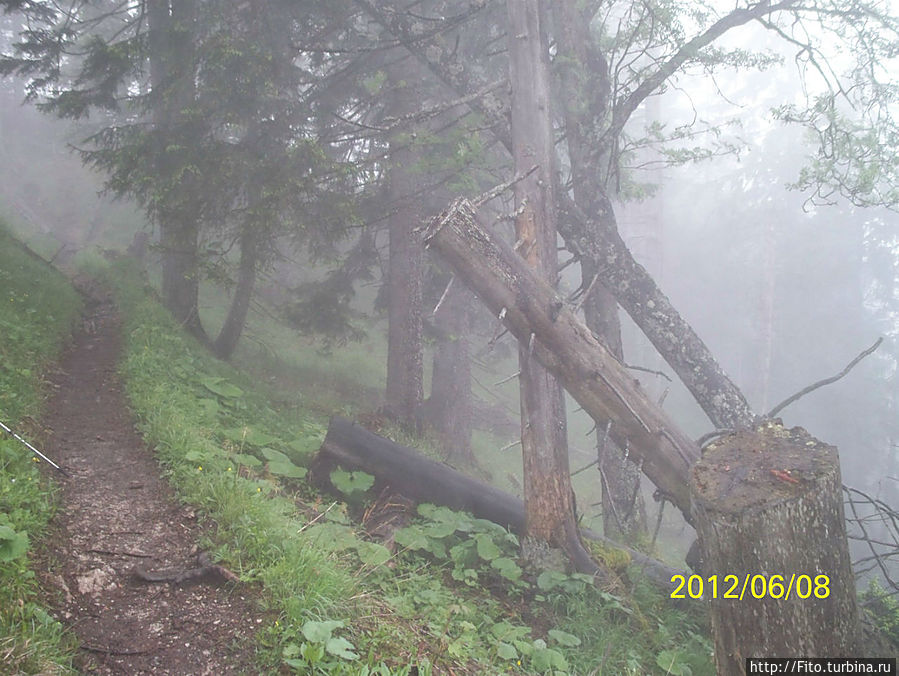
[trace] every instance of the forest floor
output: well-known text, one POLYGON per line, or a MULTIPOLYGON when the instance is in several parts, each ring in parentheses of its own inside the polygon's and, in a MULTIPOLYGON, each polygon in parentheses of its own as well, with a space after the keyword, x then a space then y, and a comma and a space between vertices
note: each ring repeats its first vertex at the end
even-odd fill
POLYGON ((140 576, 157 571, 185 571, 199 567, 197 544, 203 532, 192 509, 178 502, 161 475, 161 468, 135 430, 116 369, 120 348, 120 322, 110 297, 90 288, 84 322, 57 368, 49 374, 52 391, 42 423, 49 432, 44 451, 72 476, 60 479, 59 510, 44 541, 37 567, 48 605, 60 621, 72 630, 81 644, 76 666, 87 674, 252 674, 252 652, 245 647, 264 619, 253 589, 222 580, 214 572, 182 582, 150 582, 140 576))

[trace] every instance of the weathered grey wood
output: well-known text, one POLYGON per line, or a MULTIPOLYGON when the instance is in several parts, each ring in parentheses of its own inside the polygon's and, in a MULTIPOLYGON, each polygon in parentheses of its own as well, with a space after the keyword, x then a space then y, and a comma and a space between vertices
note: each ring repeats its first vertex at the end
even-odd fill
MULTIPOLYGON (((312 468, 325 468, 337 464, 351 470, 362 470, 389 484, 398 492, 416 501, 443 505, 454 509, 472 512, 474 516, 492 521, 518 534, 524 533, 525 519, 524 504, 522 500, 491 485, 468 476, 444 464, 425 457, 415 450, 383 438, 344 418, 336 417, 331 419, 328 432, 312 468)), ((627 551, 633 561, 649 579, 668 589, 672 575, 684 573, 653 558, 622 545, 589 530, 581 530, 582 537, 627 551)))
POLYGON ((588 414, 598 421, 612 420, 611 437, 622 447, 627 444, 630 458, 638 462, 649 479, 690 519, 688 480, 689 469, 699 457, 698 447, 670 418, 649 399, 636 380, 609 352, 548 284, 536 276, 510 245, 478 223, 475 210, 467 200, 459 199, 429 225, 424 238, 426 245, 437 251, 488 308, 502 319, 507 328, 534 357, 557 377, 588 414))
POLYGON ((754 430, 745 430, 729 436, 708 447, 692 473, 693 508, 703 554, 702 572, 708 594, 710 576, 717 575, 718 599, 709 599, 718 675, 744 675, 745 657, 834 657, 860 655, 856 593, 847 544, 837 449, 812 438, 803 428, 786 429, 777 421, 768 421, 754 430), (769 594, 772 575, 782 576, 782 585, 769 594), (722 599, 729 589, 739 598, 722 599))
POLYGON ((359 469, 388 482, 399 492, 416 501, 445 505, 453 509, 465 510, 518 533, 524 532, 524 511, 522 501, 484 482, 467 476, 445 464, 429 459, 411 448, 397 444, 373 433, 347 419, 335 417, 331 419, 327 434, 319 452, 319 460, 332 461, 349 469, 359 469))

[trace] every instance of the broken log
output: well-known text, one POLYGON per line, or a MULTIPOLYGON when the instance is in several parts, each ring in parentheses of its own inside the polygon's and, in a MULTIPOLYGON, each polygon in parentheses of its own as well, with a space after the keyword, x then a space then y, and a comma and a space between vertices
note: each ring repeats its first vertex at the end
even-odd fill
POLYGON ((693 509, 702 549, 702 576, 692 576, 680 591, 690 595, 705 595, 709 602, 718 675, 744 675, 746 657, 844 657, 860 654, 856 594, 847 541, 837 449, 813 438, 802 428, 785 429, 778 421, 767 421, 754 430, 742 430, 710 445, 692 472, 693 509))
MULTIPOLYGON (((331 421, 324 441, 311 467, 312 480, 324 483, 325 477, 336 464, 347 470, 361 470, 390 485, 397 492, 417 502, 437 504, 457 510, 470 512, 476 517, 490 520, 519 535, 524 533, 525 523, 524 503, 521 499, 484 482, 470 477, 447 465, 425 457, 416 450, 396 443, 375 434, 347 419, 334 417, 331 421)), ((649 579, 670 590, 672 576, 683 573, 652 558, 585 529, 581 534, 587 538, 628 552, 634 564, 640 568, 649 579)))
POLYGON ((551 286, 537 276, 511 246, 479 223, 475 209, 467 199, 457 199, 425 228, 424 239, 426 246, 435 249, 455 272, 543 366, 555 375, 578 403, 600 424, 612 421, 610 436, 623 448, 629 448, 629 457, 642 466, 643 471, 665 496, 691 521, 688 482, 689 470, 700 455, 698 447, 646 394, 627 370, 589 330, 551 286))

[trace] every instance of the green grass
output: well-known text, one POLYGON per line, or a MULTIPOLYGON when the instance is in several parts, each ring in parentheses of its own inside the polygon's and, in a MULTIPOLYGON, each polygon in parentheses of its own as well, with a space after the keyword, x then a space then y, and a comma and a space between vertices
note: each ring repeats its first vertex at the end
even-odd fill
MULTIPOLYGON (((200 543, 249 583, 256 583, 269 618, 259 631, 256 648, 260 672, 383 675, 417 673, 649 673, 712 674, 708 647, 697 620, 671 608, 670 602, 638 582, 611 594, 576 576, 549 577, 518 567, 516 538, 491 524, 444 510, 423 510, 410 527, 398 533, 396 553, 362 537, 356 519, 372 502, 363 477, 339 477, 347 492, 363 486, 343 502, 317 492, 302 477, 326 430, 320 394, 332 402, 341 400, 334 388, 320 387, 315 378, 332 376, 331 369, 301 364, 316 357, 306 344, 292 350, 286 335, 271 359, 281 358, 305 373, 292 400, 267 398, 272 386, 214 359, 176 328, 169 315, 145 292, 144 283, 125 263, 95 271, 113 284, 125 321, 126 352, 121 366, 132 407, 144 436, 156 449, 179 496, 199 507, 208 527, 208 542, 200 543)), ((358 391, 370 383, 371 370, 359 372, 358 391)), ((353 368, 340 376, 350 380, 353 368)))
MULTIPOLYGON (((38 585, 32 565, 32 546, 43 534, 54 510, 53 485, 42 477, 30 451, 13 438, 0 438, 0 661, 7 673, 67 673, 71 668, 72 645, 59 624, 38 603, 38 585)), ((39 417, 45 392, 41 376, 46 367, 55 360, 81 308, 80 298, 64 278, 26 252, 0 222, 0 414, 0 420, 35 440, 39 430, 34 420, 39 417)))

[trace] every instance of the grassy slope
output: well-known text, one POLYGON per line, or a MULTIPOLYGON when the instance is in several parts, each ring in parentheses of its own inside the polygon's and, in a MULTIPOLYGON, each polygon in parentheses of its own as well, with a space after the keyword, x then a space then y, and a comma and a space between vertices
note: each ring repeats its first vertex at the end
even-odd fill
POLYGON ((168 315, 144 292, 143 282, 123 265, 103 273, 114 286, 125 317, 126 353, 122 367, 132 405, 144 435, 157 448, 180 495, 202 508, 214 530, 207 546, 246 580, 259 582, 274 619, 259 634, 261 669, 271 671, 288 666, 300 673, 406 674, 416 665, 420 673, 590 673, 600 664, 599 673, 686 673, 711 673, 707 644, 689 619, 670 609, 670 603, 639 585, 611 593, 598 590, 584 579, 558 574, 533 575, 517 567, 515 538, 488 523, 443 510, 432 510, 397 538, 402 546, 396 554, 360 537, 354 519, 371 500, 364 492, 366 477, 343 475, 349 504, 316 493, 299 477, 324 436, 323 404, 316 402, 316 378, 308 370, 301 401, 282 408, 262 396, 248 377, 215 360, 177 330, 168 315))
MULTIPOLYGON (((70 663, 69 648, 60 625, 37 604, 37 583, 30 565, 30 546, 43 532, 53 512, 53 486, 41 476, 30 452, 15 440, 3 437, 0 441, 0 661, 6 673, 63 673, 70 663)), ((56 358, 82 306, 79 297, 64 278, 30 255, 10 235, 0 222, 0 390, 0 419, 36 442, 42 433, 34 420, 39 417, 43 398, 41 371, 56 358)))

